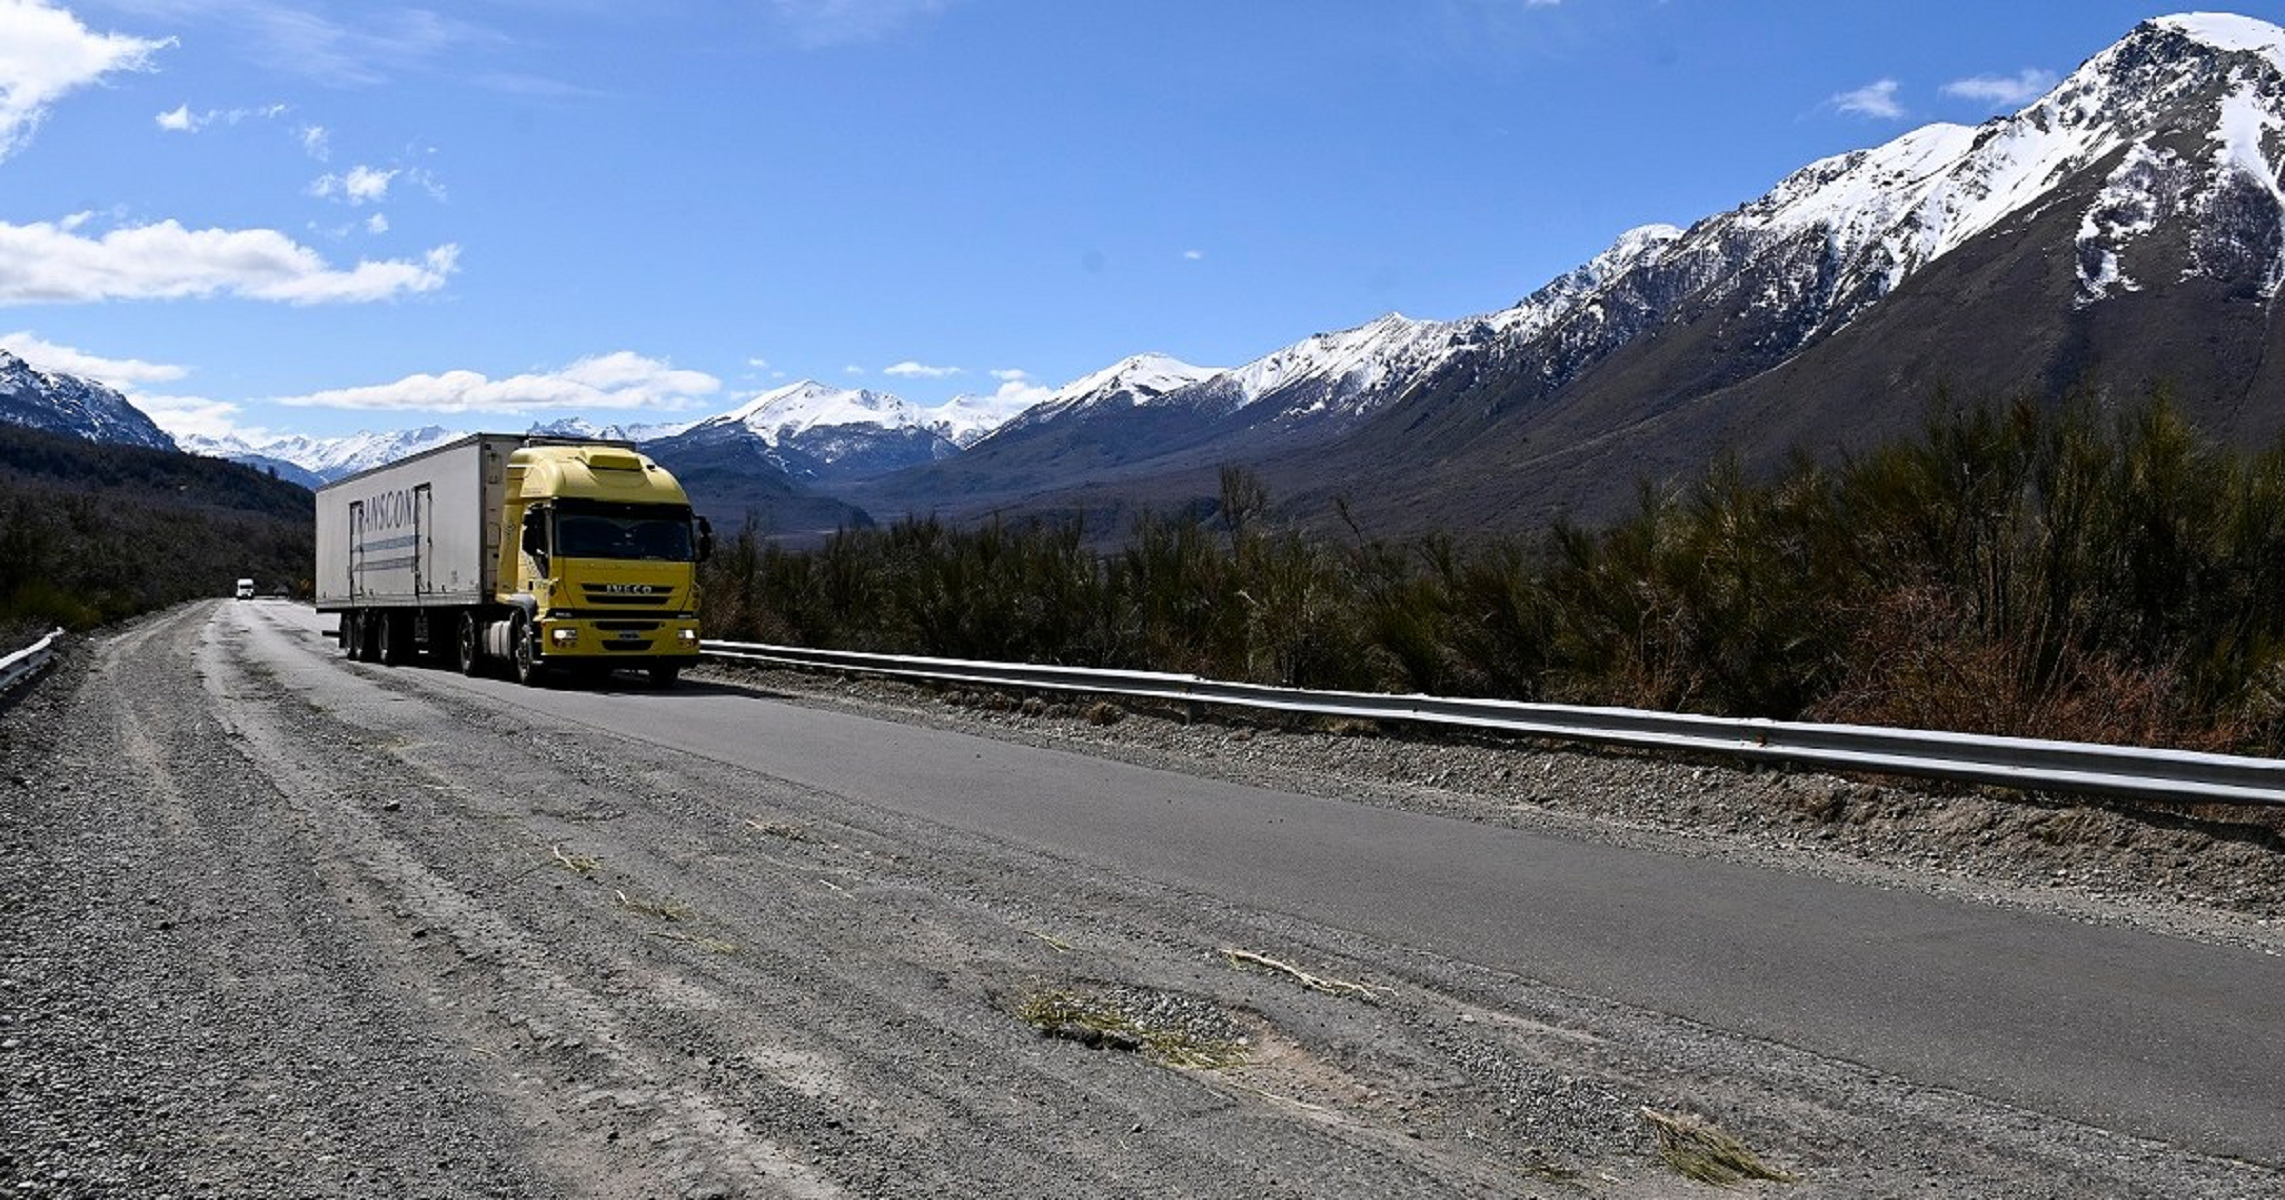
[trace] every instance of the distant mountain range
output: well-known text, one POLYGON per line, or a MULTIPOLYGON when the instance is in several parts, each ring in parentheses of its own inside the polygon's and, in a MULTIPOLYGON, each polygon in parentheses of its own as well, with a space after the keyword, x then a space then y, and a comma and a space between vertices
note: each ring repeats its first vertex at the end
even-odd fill
MULTIPOLYGON (((1756 200, 1686 227, 1645 226, 1502 311, 1445 322, 1389 315, 1355 329, 1314 335, 1234 369, 1199 368, 1159 355, 1133 356, 1025 406, 974 396, 931 411, 885 393, 798 382, 701 421, 666 427, 550 430, 631 437, 676 470, 717 518, 750 514, 789 536, 911 512, 1081 516, 1106 529, 1140 509, 1211 506, 1218 466, 1238 462, 1258 471, 1292 517, 1325 522, 1336 502, 1375 533, 1523 528, 1562 512, 1593 518, 1628 503, 1638 480, 1685 476, 1722 451, 1763 467, 1798 449, 1830 457, 1911 432, 1940 388, 1969 401, 2068 393, 2135 399, 2158 383, 2211 435, 2252 445, 2285 432, 2285 331, 2276 300, 2285 280, 2285 29, 2249 18, 2201 13, 2146 21, 2021 112, 1974 127, 1931 124, 1881 146, 1811 163, 1756 200)), ((0 354, 0 418, 109 437, 164 436, 109 390, 40 374, 0 354), (46 406, 23 399, 44 379, 55 397, 46 406)), ((337 477, 455 435, 427 429, 346 439, 281 439, 256 445, 184 441, 184 448, 266 463, 307 482, 337 477)))

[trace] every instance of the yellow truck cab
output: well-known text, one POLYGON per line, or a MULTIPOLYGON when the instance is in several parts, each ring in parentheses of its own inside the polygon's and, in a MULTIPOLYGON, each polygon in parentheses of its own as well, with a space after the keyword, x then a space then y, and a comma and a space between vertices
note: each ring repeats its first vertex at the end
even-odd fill
POLYGON ((671 475, 631 449, 605 445, 543 445, 519 449, 509 456, 503 522, 518 533, 512 543, 503 537, 500 579, 513 582, 505 597, 519 612, 486 631, 499 635, 492 652, 513 662, 520 679, 545 663, 600 669, 639 663, 663 683, 699 653, 695 571, 700 541, 687 496, 671 475))
POLYGON ((317 493, 317 608, 341 614, 340 638, 346 655, 391 665, 425 652, 446 656, 465 673, 477 674, 488 660, 503 660, 529 685, 559 670, 596 679, 616 668, 640 668, 664 686, 699 655, 697 565, 710 550, 711 532, 673 475, 625 442, 479 433, 321 487, 317 493))

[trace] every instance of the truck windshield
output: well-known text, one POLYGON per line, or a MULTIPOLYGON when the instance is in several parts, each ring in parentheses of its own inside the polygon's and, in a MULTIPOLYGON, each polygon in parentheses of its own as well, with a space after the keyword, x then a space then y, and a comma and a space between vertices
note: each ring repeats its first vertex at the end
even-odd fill
POLYGON ((690 561, 694 558, 691 513, 687 507, 650 504, 613 504, 565 500, 556 505, 556 553, 567 558, 690 561))

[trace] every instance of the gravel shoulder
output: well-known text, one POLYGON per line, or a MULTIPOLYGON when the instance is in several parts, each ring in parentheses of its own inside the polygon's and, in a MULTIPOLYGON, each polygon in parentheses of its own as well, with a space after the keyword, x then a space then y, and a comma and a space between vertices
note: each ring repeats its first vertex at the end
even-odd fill
MULTIPOLYGON (((840 795, 475 701, 414 670, 343 664, 293 609, 222 603, 178 608, 85 643, 0 720, 0 1189, 27 1196, 1660 1196, 1723 1193, 1676 1173, 1643 1109, 1712 1121, 1796 1182, 1744 1181, 1736 1192, 1771 1195, 2255 1196, 2285 1191, 2276 1168, 2198 1156, 1457 961, 947 829, 840 795)), ((1014 700, 809 676, 717 673, 786 703, 843 709, 1375 803, 2034 907, 2274 952, 2281 890, 2275 828, 2230 813, 2170 816, 1512 745, 1203 720, 1014 700)))

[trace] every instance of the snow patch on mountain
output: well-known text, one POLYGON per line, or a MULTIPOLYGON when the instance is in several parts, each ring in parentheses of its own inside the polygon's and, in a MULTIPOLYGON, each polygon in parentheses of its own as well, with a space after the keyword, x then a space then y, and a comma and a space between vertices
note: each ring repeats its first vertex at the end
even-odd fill
POLYGON ((919 408, 898 396, 866 389, 837 389, 813 380, 805 380, 759 394, 743 406, 690 426, 692 432, 740 425, 774 448, 788 439, 818 429, 867 426, 891 431, 925 427, 919 408))
POLYGON ((193 453, 256 464, 273 460, 298 466, 322 482, 340 479, 467 436, 469 432, 433 426, 390 432, 363 432, 342 436, 321 438, 297 435, 250 440, 235 436, 217 438, 192 434, 181 439, 183 449, 193 453))
POLYGON ((2226 52, 2258 54, 2267 57, 2273 67, 2285 74, 2285 31, 2271 23, 2235 14, 2219 13, 2185 13, 2155 18, 2148 23, 2151 27, 2167 30, 2226 52))
POLYGON ((996 394, 988 395, 962 394, 934 408, 921 410, 929 428, 958 448, 965 449, 988 436, 1039 402, 1037 397, 1027 394, 996 394))
POLYGON ((599 424, 582 417, 575 416, 532 425, 526 432, 531 435, 606 440, 630 441, 639 443, 674 435, 688 428, 693 422, 634 424, 599 424))
POLYGON ((2173 199, 2186 166, 2172 150, 2132 146, 2118 167, 2113 170, 2082 219, 2077 239, 2079 293, 2077 301, 2081 306, 2109 297, 2114 291, 2138 291, 2142 285, 2123 271, 2120 256, 2128 246, 2158 229, 2171 214, 2173 199))
POLYGON ((1160 353, 1136 354, 1058 388, 1052 394, 1008 419, 996 432, 1010 432, 1111 408, 1131 408, 1155 405, 1223 373, 1219 368, 1201 368, 1160 353))

